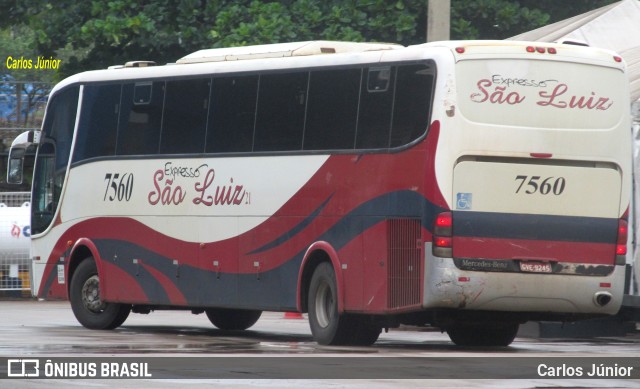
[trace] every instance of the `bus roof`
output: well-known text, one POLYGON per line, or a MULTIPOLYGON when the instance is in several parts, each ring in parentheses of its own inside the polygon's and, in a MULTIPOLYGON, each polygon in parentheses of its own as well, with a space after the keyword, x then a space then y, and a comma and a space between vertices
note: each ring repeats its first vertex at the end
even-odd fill
POLYGON ((404 48, 402 45, 385 43, 372 43, 352 42, 330 41, 304 41, 302 42, 295 42, 248 46, 199 50, 180 59, 175 63, 182 64, 209 62, 231 61, 255 59, 287 57, 356 52, 388 50, 404 48))
POLYGON ((116 80, 141 80, 166 77, 205 75, 263 70, 277 70, 287 68, 305 68, 317 66, 340 65, 350 65, 356 63, 370 63, 380 61, 384 53, 403 53, 406 48, 399 44, 324 41, 309 41, 264 45, 201 50, 186 56, 175 63, 159 66, 149 61, 132 61, 124 65, 111 66, 107 69, 87 71, 73 75, 62 81, 52 90, 52 94, 70 84, 76 83, 97 82, 116 80))
POLYGON ((457 61, 468 59, 489 59, 494 58, 498 55, 513 58, 574 61, 618 68, 624 68, 624 62, 618 54, 610 50, 575 44, 498 40, 470 40, 468 41, 445 41, 433 42, 409 47, 446 47, 452 51, 457 61))
POLYGON ((95 70, 77 74, 62 81, 52 90, 52 94, 69 84, 87 82, 97 82, 115 80, 136 80, 189 75, 235 73, 259 70, 276 70, 284 68, 303 68, 332 65, 337 66, 368 62, 378 62, 385 58, 389 60, 412 60, 445 54, 452 55, 455 62, 467 59, 493 59, 500 57, 578 62, 624 69, 624 61, 613 52, 607 50, 555 43, 504 41, 445 41, 428 43, 406 47, 398 44, 327 41, 311 41, 200 50, 181 58, 174 64, 167 66, 157 66, 147 61, 134 61, 122 66, 113 66, 106 70, 95 70), (550 47, 555 48, 555 53, 549 50, 550 47), (280 60, 288 62, 285 66, 280 60))

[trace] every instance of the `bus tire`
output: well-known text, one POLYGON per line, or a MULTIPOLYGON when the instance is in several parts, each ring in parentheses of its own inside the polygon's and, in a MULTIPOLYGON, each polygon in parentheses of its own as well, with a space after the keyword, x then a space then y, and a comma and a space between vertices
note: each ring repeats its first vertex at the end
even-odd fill
POLYGON ((206 309, 205 312, 211 323, 218 328, 222 330, 246 330, 255 324, 261 316, 262 312, 263 311, 255 310, 225 309, 219 308, 214 309, 206 309))
POLYGON ((505 347, 510 345, 516 337, 519 327, 519 323, 508 323, 501 325, 474 325, 454 326, 446 329, 451 340, 458 346, 467 346, 476 347, 480 346, 489 347, 505 347))
POLYGON ((114 329, 122 325, 127 318, 131 310, 131 306, 127 304, 113 303, 104 302, 100 300, 100 282, 95 262, 93 258, 89 257, 81 262, 78 266, 71 280, 69 298, 73 312, 77 320, 85 327, 91 329, 114 329))
POLYGON ((314 271, 310 283, 308 301, 309 312, 308 312, 310 328, 314 338, 318 344, 325 345, 340 345, 347 344, 354 329, 352 325, 352 321, 348 315, 339 315, 338 310, 338 304, 337 285, 335 273, 331 264, 327 262, 323 262, 318 265, 314 271))

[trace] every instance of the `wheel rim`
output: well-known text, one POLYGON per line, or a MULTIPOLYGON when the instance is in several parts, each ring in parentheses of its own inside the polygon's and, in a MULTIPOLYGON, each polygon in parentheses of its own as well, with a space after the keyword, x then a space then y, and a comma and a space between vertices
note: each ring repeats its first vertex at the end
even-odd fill
POLYGON ((82 301, 84 306, 90 311, 98 313, 103 311, 105 307, 105 303, 102 302, 100 298, 100 292, 99 279, 97 275, 92 275, 84 284, 81 291, 82 301))
POLYGON ((332 321, 335 309, 335 302, 330 286, 326 283, 321 284, 317 291, 315 299, 315 311, 317 320, 319 325, 324 328, 328 327, 331 322, 332 321))

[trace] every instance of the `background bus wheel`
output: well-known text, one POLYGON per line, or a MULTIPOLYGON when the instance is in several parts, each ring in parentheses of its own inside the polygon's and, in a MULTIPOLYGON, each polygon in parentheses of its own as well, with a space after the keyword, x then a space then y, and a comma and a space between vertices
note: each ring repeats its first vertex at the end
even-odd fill
POLYGON ((127 304, 109 303, 100 300, 100 280, 98 276, 97 268, 93 258, 88 258, 82 261, 76 270, 71 281, 69 298, 73 312, 78 321, 84 326, 91 329, 113 329, 118 327, 124 323, 130 312, 131 306, 127 304))
POLYGON ((364 316, 355 316, 351 319, 353 326, 353 333, 348 341, 348 344, 362 346, 369 346, 376 342, 381 332, 381 327, 370 321, 368 317, 364 316))
POLYGON ((517 335, 519 323, 508 323, 503 325, 467 325, 448 328, 447 332, 451 340, 458 346, 507 346, 511 344, 517 335))
POLYGON ((335 274, 332 265, 326 262, 322 262, 315 270, 312 277, 309 290, 308 303, 309 312, 308 313, 310 327, 314 338, 319 344, 326 345, 338 345, 347 343, 351 334, 354 329, 352 321, 347 315, 339 315, 338 312, 337 286, 335 274))
POLYGON ((261 316, 262 311, 254 310, 224 309, 207 309, 205 312, 211 323, 218 328, 222 330, 246 330, 255 324, 261 316))

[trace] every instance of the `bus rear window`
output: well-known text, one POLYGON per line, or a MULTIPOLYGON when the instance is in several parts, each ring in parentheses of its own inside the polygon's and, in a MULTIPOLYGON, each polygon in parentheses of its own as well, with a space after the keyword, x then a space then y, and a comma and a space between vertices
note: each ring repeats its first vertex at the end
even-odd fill
POLYGON ((464 117, 474 122, 519 127, 572 129, 607 129, 615 127, 621 119, 624 109, 626 80, 624 73, 616 69, 584 64, 551 61, 511 60, 500 59, 496 60, 469 60, 459 62, 456 70, 458 98, 458 104, 464 117))

